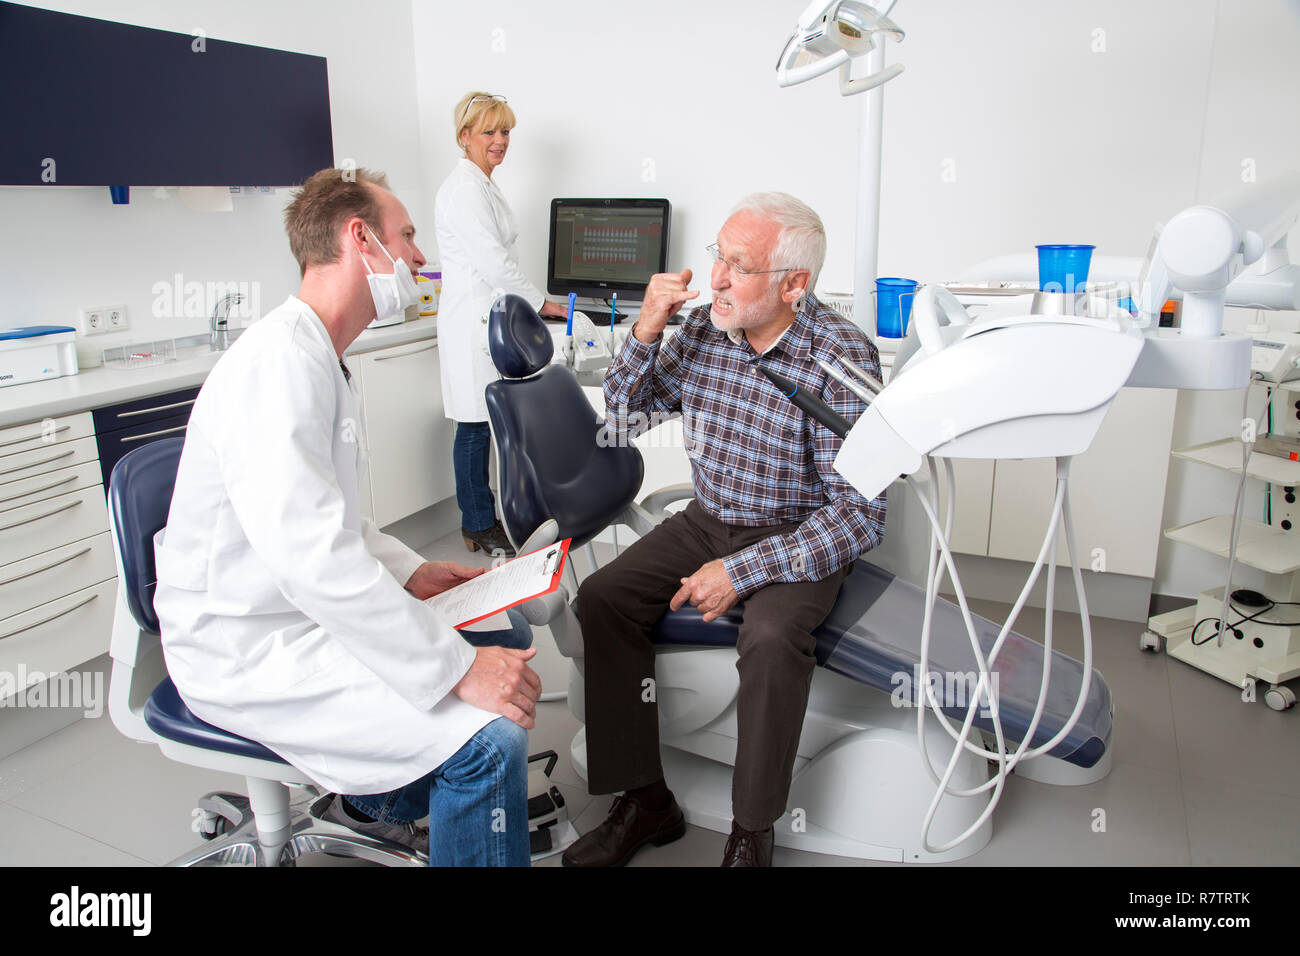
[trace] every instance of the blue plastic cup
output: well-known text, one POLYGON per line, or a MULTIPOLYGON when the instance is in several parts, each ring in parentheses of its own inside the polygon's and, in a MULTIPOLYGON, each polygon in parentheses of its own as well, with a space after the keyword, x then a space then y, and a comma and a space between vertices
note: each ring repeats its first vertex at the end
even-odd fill
POLYGON ((1071 294, 1082 291, 1087 279, 1094 245, 1082 244, 1037 244, 1039 261, 1039 291, 1071 294))
POLYGON ((906 333, 913 300, 918 283, 910 279, 896 278, 878 278, 876 282, 877 288, 877 309, 876 328, 879 337, 902 338, 906 333))

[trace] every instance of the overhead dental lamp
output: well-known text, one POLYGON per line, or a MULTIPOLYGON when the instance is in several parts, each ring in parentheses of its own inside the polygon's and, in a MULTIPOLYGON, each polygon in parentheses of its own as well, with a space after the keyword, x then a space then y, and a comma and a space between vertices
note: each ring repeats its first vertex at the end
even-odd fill
POLYGON ((801 16, 777 63, 778 85, 785 87, 804 82, 837 68, 841 68, 841 93, 846 96, 863 92, 883 84, 903 71, 903 64, 896 64, 856 80, 851 78, 851 59, 863 56, 875 49, 879 37, 901 42, 905 33, 885 15, 861 0, 814 0, 801 16))
POLYGON ((809 80, 839 68, 840 94, 845 97, 872 90, 865 102, 859 153, 860 160, 854 282, 854 320, 870 334, 875 333, 875 303, 872 295, 875 285, 878 255, 883 108, 883 84, 903 72, 902 63, 886 67, 884 59, 886 39, 901 43, 905 33, 888 17, 897 0, 888 0, 876 6, 857 0, 815 0, 802 13, 780 56, 776 67, 778 84, 784 88, 809 80), (852 60, 866 56, 866 76, 852 78, 852 60))

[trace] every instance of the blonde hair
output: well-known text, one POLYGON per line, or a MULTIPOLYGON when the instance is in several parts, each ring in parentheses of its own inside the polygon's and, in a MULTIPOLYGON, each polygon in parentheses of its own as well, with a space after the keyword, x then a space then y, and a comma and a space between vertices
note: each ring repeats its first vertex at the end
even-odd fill
POLYGON ((507 103, 497 99, 491 94, 480 91, 472 91, 464 96, 455 107, 453 116, 455 124, 455 139, 458 147, 464 151, 465 147, 461 140, 462 133, 466 131, 474 132, 483 129, 503 126, 508 129, 513 129, 516 124, 516 115, 507 103))

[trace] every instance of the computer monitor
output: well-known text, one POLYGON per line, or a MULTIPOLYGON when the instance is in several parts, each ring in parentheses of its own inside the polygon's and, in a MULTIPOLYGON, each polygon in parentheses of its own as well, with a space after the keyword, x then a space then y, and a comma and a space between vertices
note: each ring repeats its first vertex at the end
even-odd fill
POLYGON ((585 297, 608 299, 613 292, 630 301, 642 301, 650 276, 667 271, 671 210, 669 200, 661 199, 559 198, 552 200, 550 210, 547 292, 552 295, 567 296, 570 292, 585 297))

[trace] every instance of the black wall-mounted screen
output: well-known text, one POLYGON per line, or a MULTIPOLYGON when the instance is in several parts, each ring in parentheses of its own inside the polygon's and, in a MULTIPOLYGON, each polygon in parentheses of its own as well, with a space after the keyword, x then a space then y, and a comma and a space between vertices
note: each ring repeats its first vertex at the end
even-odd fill
POLYGON ((334 165, 327 70, 325 58, 82 17, 0 1, 0 185, 287 186, 299 184, 318 169, 334 165))
POLYGON ((666 271, 670 232, 671 204, 665 199, 559 198, 552 200, 550 210, 547 291, 553 295, 566 295, 571 292, 595 298, 608 298, 613 291, 630 300, 640 301, 651 276, 666 271))

